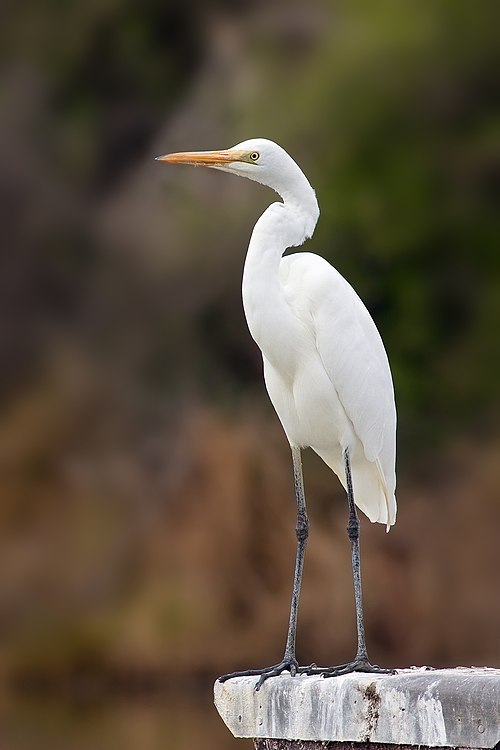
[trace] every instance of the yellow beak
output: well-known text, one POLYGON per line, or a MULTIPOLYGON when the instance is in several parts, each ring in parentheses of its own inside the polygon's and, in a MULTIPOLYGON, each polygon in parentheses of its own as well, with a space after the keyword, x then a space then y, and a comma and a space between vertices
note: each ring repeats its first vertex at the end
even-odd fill
POLYGON ((230 150, 222 150, 218 151, 184 152, 172 153, 156 157, 156 160, 163 161, 174 164, 186 164, 196 166, 204 166, 211 167, 222 166, 232 162, 237 162, 246 161, 243 158, 246 152, 230 150))

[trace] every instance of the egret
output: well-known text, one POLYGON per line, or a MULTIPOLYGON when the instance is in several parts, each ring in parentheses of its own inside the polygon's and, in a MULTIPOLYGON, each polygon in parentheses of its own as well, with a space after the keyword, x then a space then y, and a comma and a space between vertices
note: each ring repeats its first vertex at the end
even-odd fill
POLYGON ((304 251, 283 256, 287 248, 296 247, 312 236, 320 214, 316 195, 301 169, 285 150, 270 140, 256 137, 225 150, 173 153, 157 157, 159 161, 208 167, 242 176, 272 188, 283 200, 271 204, 259 218, 252 233, 244 266, 242 289, 243 304, 249 331, 262 352, 264 377, 269 396, 291 447, 297 512, 297 549, 287 639, 282 661, 267 668, 238 671, 220 677, 222 681, 238 676, 257 675, 257 690, 265 680, 286 670, 292 674, 319 674, 327 677, 354 672, 391 672, 370 663, 366 648, 361 585, 358 508, 373 522, 385 523, 387 531, 396 520, 395 469, 396 411, 390 367, 382 339, 366 307, 349 283, 323 257, 304 251), (299 666, 295 650, 297 615, 305 551, 309 527, 303 483, 301 450, 310 446, 338 476, 348 496, 348 535, 351 545, 358 650, 353 661, 333 667, 299 666))

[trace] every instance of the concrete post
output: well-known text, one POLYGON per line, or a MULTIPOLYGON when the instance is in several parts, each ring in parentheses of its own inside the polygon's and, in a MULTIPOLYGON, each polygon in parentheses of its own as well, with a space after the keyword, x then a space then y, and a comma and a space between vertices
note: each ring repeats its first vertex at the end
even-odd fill
POLYGON ((369 743, 413 747, 496 748, 500 749, 500 669, 478 668, 442 669, 414 668, 387 675, 357 673, 326 679, 320 676, 298 676, 293 678, 286 674, 267 680, 259 692, 255 692, 256 677, 242 677, 215 684, 215 704, 222 718, 235 737, 254 738, 256 750, 348 750, 354 747, 359 750, 369 743))

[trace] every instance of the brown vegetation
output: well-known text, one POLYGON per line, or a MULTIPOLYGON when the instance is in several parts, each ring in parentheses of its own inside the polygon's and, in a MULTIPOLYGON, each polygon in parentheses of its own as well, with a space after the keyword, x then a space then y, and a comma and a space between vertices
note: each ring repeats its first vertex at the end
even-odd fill
MULTIPOLYGON (((0 553, 0 590, 2 598, 2 663, 8 674, 22 676, 115 672, 176 676, 213 675, 234 668, 270 663, 281 655, 287 621, 294 552, 294 500, 288 447, 273 413, 257 403, 242 403, 228 412, 194 404, 133 448, 101 438, 100 450, 82 443, 88 410, 76 430, 67 424, 60 391, 57 402, 24 402, 2 433, 2 445, 10 450, 10 471, 4 475, 0 553), (31 438, 16 442, 16 431, 31 438)), ((363 522, 362 543, 368 641, 374 660, 391 665, 499 664, 497 574, 498 487, 500 468, 498 443, 479 448, 466 443, 425 464, 426 474, 399 484, 400 509, 397 526, 387 536, 381 526, 363 522)), ((350 657, 354 648, 353 600, 346 523, 346 502, 338 481, 316 456, 305 454, 305 476, 312 524, 299 621, 298 649, 301 662, 335 663, 350 657)))

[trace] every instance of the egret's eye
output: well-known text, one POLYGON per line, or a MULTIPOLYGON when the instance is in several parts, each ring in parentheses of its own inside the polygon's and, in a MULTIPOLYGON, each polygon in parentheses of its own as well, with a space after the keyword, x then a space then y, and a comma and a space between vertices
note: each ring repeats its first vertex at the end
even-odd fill
POLYGON ((249 157, 251 161, 257 161, 259 158, 259 153, 255 151, 251 153, 250 153, 249 157))

